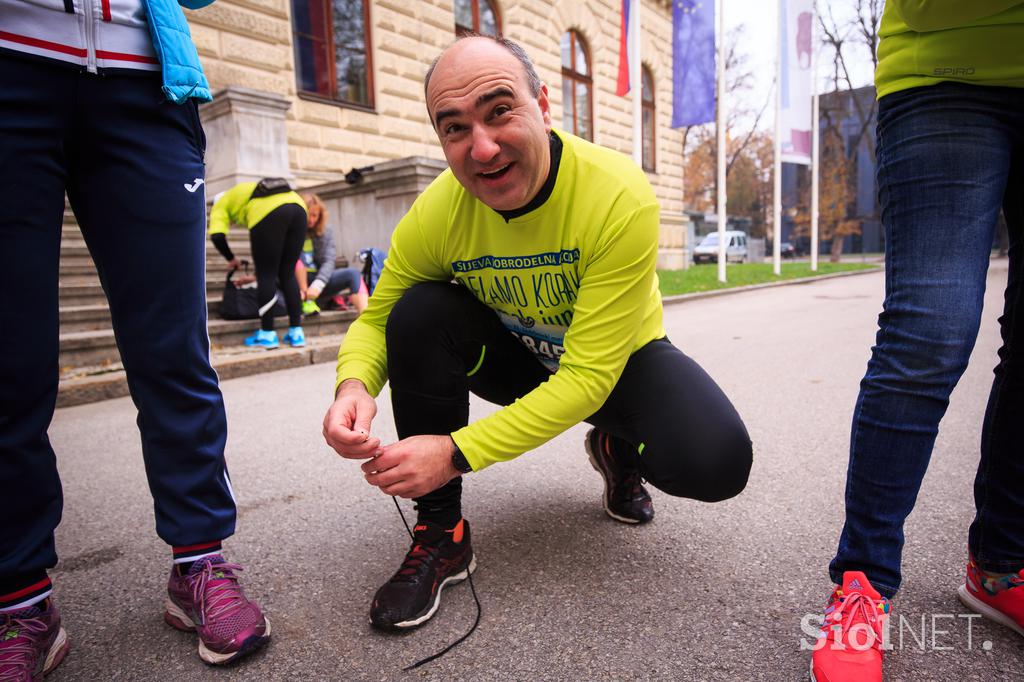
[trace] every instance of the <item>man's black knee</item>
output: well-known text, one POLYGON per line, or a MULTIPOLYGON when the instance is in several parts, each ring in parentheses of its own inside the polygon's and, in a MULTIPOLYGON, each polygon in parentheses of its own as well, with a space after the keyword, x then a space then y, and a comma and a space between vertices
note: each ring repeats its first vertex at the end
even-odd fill
POLYGON ((653 486, 668 494, 708 502, 719 502, 738 495, 746 486, 752 463, 752 444, 743 426, 727 434, 722 434, 711 443, 705 442, 698 445, 682 440, 668 452, 644 452, 639 459, 648 466, 642 466, 642 474, 653 486))
POLYGON ((414 338, 429 331, 445 327, 449 315, 455 314, 461 294, 459 286, 444 282, 421 282, 410 287, 396 303, 389 314, 386 326, 386 336, 388 340, 414 338))

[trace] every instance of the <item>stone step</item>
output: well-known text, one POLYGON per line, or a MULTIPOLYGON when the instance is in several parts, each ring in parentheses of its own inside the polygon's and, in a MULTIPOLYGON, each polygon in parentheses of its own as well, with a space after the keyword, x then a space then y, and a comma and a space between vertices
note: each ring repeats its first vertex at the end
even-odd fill
MULTIPOLYGON (((91 284, 99 281, 95 266, 90 258, 78 258, 66 259, 62 256, 60 262, 60 282, 73 282, 84 283, 87 279, 91 284)), ((223 280, 230 268, 228 262, 218 254, 208 254, 206 266, 207 279, 215 279, 223 280)), ((250 272, 254 271, 250 264, 250 272)), ((238 257, 244 257, 240 253, 238 257)))
MULTIPOLYGON (((335 362, 343 334, 327 334, 308 338, 306 348, 295 349, 284 346, 272 351, 248 348, 241 345, 220 349, 214 348, 211 354, 212 363, 221 381, 255 374, 304 366, 311 364, 335 362)), ((128 391, 125 373, 119 362, 103 366, 91 366, 63 372, 59 384, 57 407, 66 407, 126 396, 128 391)))
MULTIPOLYGON (((99 330, 66 332, 60 335, 60 366, 64 373, 79 367, 108 365, 119 362, 120 358, 112 330, 107 328, 99 330)), ((258 320, 242 320, 232 321, 210 318, 208 326, 212 348, 216 350, 241 346, 244 339, 260 326, 258 320)), ((303 325, 306 336, 312 338, 326 335, 343 333, 356 317, 355 311, 325 311, 320 314, 305 318, 303 325)), ((287 317, 278 317, 275 325, 281 338, 287 330, 287 317)))
MULTIPOLYGON (((61 254, 71 253, 89 255, 85 240, 78 224, 73 217, 69 223, 66 213, 61 235, 61 254)), ((232 250, 237 253, 250 253, 250 243, 247 229, 236 227, 228 231, 227 240, 232 250)), ((207 234, 206 241, 207 254, 219 254, 207 234)))
MULTIPOLYGON (((58 294, 61 308, 72 308, 85 306, 104 305, 106 301, 97 273, 92 265, 73 264, 61 268, 58 294)), ((207 266, 207 296, 219 298, 224 286, 228 269, 227 263, 219 254, 214 257, 208 255, 207 266)), ((338 259, 336 267, 345 267, 346 260, 338 259)), ((250 265, 250 273, 254 272, 250 265)), ((246 254, 240 254, 244 259, 246 254)))
MULTIPOLYGON (((92 257, 83 238, 71 239, 64 237, 61 242, 60 255, 62 263, 65 259, 85 259, 92 264, 92 257)), ((252 254, 248 239, 229 239, 229 245, 234 253, 240 257, 247 258, 252 254)), ((208 262, 217 259, 222 260, 224 259, 209 240, 206 244, 206 254, 208 262)))
MULTIPOLYGON (((101 304, 61 307, 59 313, 60 333, 63 334, 71 332, 104 330, 111 328, 111 318, 109 308, 105 301, 101 304)), ((211 297, 206 300, 209 317, 219 319, 219 306, 221 302, 221 297, 211 297)))
MULTIPOLYGON (((62 275, 66 273, 65 268, 86 266, 95 270, 95 265, 91 254, 83 241, 70 242, 62 242, 60 252, 60 271, 62 275)), ((207 268, 226 267, 227 262, 212 244, 207 244, 206 255, 207 268)), ((234 255, 244 260, 252 261, 251 250, 247 241, 239 244, 230 244, 234 255)))
MULTIPOLYGON (((62 278, 59 284, 59 300, 61 308, 67 308, 100 305, 106 305, 106 298, 98 279, 97 275, 62 278)), ((224 278, 219 278, 207 279, 207 298, 214 297, 219 298, 224 287, 224 278)))
MULTIPOLYGON (((60 312, 60 363, 62 374, 87 372, 91 366, 100 374, 106 373, 120 361, 113 334, 109 309, 90 253, 74 215, 66 207, 61 241, 59 290, 60 312)), ((213 350, 218 353, 244 347, 241 342, 258 327, 258 320, 229 321, 220 319, 218 310, 229 265, 210 242, 206 241, 207 304, 209 316, 209 332, 213 350)), ((331 334, 340 335, 356 317, 354 311, 326 311, 303 322, 309 340, 331 334)), ((228 242, 235 254, 245 260, 251 260, 251 250, 247 230, 235 229, 228 233, 228 242)), ((282 337, 287 328, 287 317, 279 317, 276 324, 282 337)), ((339 267, 343 266, 343 260, 339 259, 339 267)))
POLYGON ((93 331, 109 328, 111 324, 110 312, 108 307, 105 303, 101 304, 61 307, 59 313, 60 332, 62 335, 70 332, 93 331))

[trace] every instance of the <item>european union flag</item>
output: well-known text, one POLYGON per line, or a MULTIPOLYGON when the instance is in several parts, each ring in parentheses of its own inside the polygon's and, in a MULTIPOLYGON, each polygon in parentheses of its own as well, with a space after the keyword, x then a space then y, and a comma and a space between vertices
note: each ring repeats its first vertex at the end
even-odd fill
POLYGON ((715 19, 714 0, 673 0, 673 106, 672 127, 690 126, 710 122, 715 119, 716 80, 715 19))

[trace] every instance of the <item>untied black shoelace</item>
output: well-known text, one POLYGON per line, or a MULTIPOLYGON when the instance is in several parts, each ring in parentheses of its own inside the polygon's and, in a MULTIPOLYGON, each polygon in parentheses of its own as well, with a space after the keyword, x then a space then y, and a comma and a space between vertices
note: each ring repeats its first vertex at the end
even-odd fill
MULTIPOLYGON (((467 565, 467 571, 468 581, 477 611, 473 625, 469 630, 457 640, 450 644, 442 650, 418 661, 402 669, 405 672, 413 670, 433 661, 443 656, 470 637, 476 629, 480 621, 482 613, 481 605, 474 586, 472 575, 467 565)), ((415 542, 415 536, 406 519, 399 503, 396 497, 392 496, 396 508, 411 539, 415 542)))

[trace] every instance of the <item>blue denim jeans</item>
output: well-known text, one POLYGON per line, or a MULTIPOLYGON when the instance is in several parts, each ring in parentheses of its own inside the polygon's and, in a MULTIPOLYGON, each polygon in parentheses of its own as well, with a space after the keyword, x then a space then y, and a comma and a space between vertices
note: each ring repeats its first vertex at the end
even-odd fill
POLYGON ((899 587, 904 521, 914 506, 950 394, 966 367, 978 334, 991 247, 1000 208, 1004 210, 1010 235, 1009 276, 1001 325, 1002 346, 980 438, 981 456, 975 483, 976 516, 969 531, 969 548, 984 570, 1012 572, 1024 567, 1024 316, 1020 303, 1022 267, 1021 238, 1024 215, 1024 90, 946 83, 889 94, 879 101, 877 169, 881 216, 886 236, 886 294, 875 343, 854 411, 845 498, 847 518, 829 574, 839 584, 844 570, 863 570, 880 593, 891 597, 899 587))
MULTIPOLYGON (((317 300, 320 303, 326 303, 330 298, 347 289, 351 294, 355 294, 359 292, 361 275, 360 271, 354 268, 336 268, 331 274, 329 280, 317 300)), ((309 281, 311 284, 315 277, 315 273, 309 273, 309 281)))

